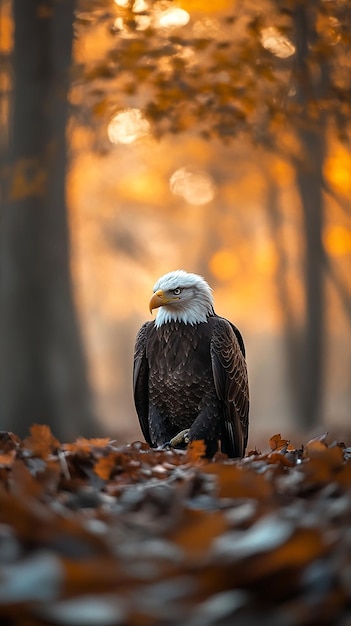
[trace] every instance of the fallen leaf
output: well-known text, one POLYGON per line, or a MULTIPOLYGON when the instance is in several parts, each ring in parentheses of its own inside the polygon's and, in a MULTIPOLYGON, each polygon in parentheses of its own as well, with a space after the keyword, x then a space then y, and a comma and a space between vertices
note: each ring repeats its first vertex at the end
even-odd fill
POLYGON ((37 456, 43 458, 47 458, 47 456, 55 450, 60 447, 60 443, 53 435, 49 427, 45 425, 34 424, 30 429, 30 436, 25 439, 23 443, 24 447, 30 450, 34 456, 37 456))
POLYGON ((203 462, 205 457, 206 449, 205 442, 202 440, 195 440, 190 442, 187 448, 187 460, 189 463, 196 464, 203 462))

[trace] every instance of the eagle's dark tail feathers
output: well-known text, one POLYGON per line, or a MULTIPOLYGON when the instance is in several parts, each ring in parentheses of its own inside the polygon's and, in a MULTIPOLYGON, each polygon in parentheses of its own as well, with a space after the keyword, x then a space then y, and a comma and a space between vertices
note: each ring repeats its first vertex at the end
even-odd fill
POLYGON ((243 458, 245 451, 244 437, 240 421, 237 417, 236 419, 232 420, 225 419, 224 422, 222 435, 221 440, 221 451, 229 457, 232 458, 243 458))

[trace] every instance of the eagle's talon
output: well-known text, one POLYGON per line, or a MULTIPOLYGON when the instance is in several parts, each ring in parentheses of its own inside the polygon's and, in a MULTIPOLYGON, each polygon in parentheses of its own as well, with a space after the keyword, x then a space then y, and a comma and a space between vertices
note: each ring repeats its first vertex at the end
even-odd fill
POLYGON ((175 435, 170 441, 170 443, 171 447, 175 447, 180 444, 183 443, 188 444, 189 442, 188 434, 190 429, 184 429, 175 435))

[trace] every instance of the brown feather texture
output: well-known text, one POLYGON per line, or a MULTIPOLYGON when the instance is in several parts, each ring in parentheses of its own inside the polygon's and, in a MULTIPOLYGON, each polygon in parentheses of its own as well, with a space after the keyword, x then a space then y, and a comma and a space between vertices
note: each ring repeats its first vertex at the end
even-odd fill
POLYGON ((248 438, 249 392, 244 343, 239 330, 229 321, 215 314, 211 289, 201 276, 178 270, 161 277, 156 283, 150 305, 159 309, 156 321, 146 322, 141 328, 136 339, 134 359, 134 399, 141 429, 146 441, 153 447, 165 445, 175 438, 180 448, 190 441, 203 440, 206 446, 206 456, 213 457, 220 441, 221 451, 233 458, 244 456, 248 438), (188 433, 181 444, 176 436, 186 428, 188 433))

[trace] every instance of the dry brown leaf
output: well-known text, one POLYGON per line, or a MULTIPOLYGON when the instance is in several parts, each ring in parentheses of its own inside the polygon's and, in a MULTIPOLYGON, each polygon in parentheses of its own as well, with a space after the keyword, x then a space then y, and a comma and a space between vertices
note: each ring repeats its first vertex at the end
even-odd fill
POLYGON ((109 480, 112 471, 116 464, 116 459, 122 455, 113 452, 105 456, 100 457, 95 464, 94 470, 97 475, 104 480, 109 480))
POLYGON ((37 456, 41 458, 45 458, 55 450, 60 447, 60 443, 54 436, 48 426, 44 425, 34 424, 30 429, 30 436, 25 439, 23 443, 24 447, 30 450, 34 456, 37 456))
POLYGON ((228 529, 228 523, 223 511, 216 511, 186 510, 179 522, 175 531, 168 537, 184 550, 187 555, 194 556, 204 555, 209 548, 215 538, 219 536, 228 529))
POLYGON ((270 447, 272 451, 280 451, 284 449, 289 450, 295 450, 294 446, 291 445, 289 440, 285 439, 282 439, 281 435, 279 434, 275 434, 270 438, 269 443, 270 447))
POLYGON ((0 467, 11 467, 12 464, 16 456, 16 451, 14 450, 10 450, 10 451, 6 453, 0 454, 0 467))
POLYGON ((271 453, 267 455, 267 462, 271 464, 276 464, 287 467, 293 467, 294 463, 284 454, 278 451, 272 451, 271 453))
POLYGON ((78 453, 80 452, 87 453, 91 452, 93 448, 102 448, 111 443, 111 438, 93 438, 89 439, 82 437, 80 437, 74 441, 76 442, 70 443, 66 443, 63 445, 63 449, 74 453, 78 453))
POLYGON ((200 463, 204 461, 205 454, 206 452, 206 448, 205 444, 203 440, 195 440, 190 442, 187 448, 187 453, 186 457, 188 462, 194 464, 200 463))
POLYGON ((218 498, 255 498, 258 500, 263 500, 268 498, 272 495, 273 491, 272 485, 261 475, 250 469, 241 468, 234 464, 219 464, 214 463, 204 466, 203 471, 209 474, 213 474, 217 480, 218 498))

